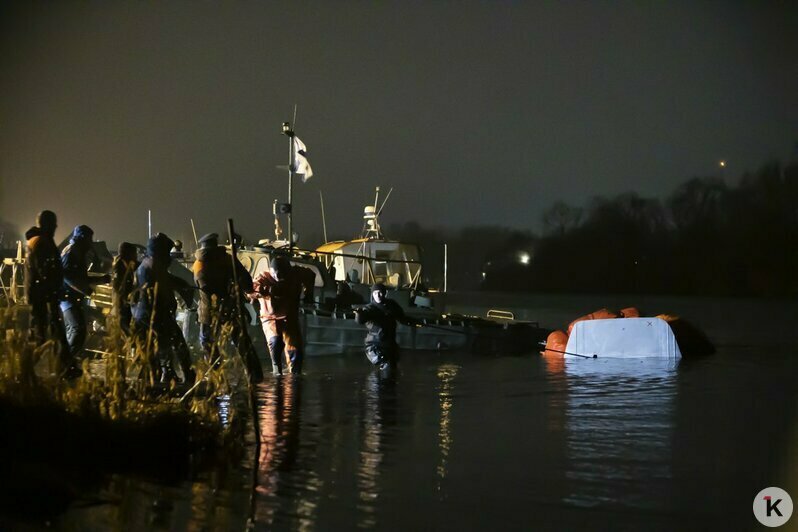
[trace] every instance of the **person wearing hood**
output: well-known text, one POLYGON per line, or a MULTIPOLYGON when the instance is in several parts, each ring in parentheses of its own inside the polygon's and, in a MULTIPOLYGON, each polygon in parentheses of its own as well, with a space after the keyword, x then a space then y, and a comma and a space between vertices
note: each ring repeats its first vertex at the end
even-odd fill
POLYGON ((75 227, 69 239, 69 243, 63 250, 61 254, 61 263, 63 270, 63 292, 60 305, 64 319, 71 363, 76 364, 78 355, 82 349, 86 339, 87 331, 87 326, 84 306, 86 298, 90 297, 94 290, 94 285, 110 282, 110 275, 90 277, 88 273, 89 266, 88 256, 92 248, 93 230, 84 224, 75 227))
POLYGON ((286 256, 276 256, 271 259, 269 271, 261 273, 255 280, 253 285, 254 293, 251 297, 259 297, 260 303, 262 328, 267 341, 274 375, 282 375, 283 367, 283 359, 287 354, 290 374, 300 374, 304 355, 304 345, 299 322, 300 301, 304 290, 305 303, 313 303, 313 291, 315 280, 315 273, 307 268, 292 265, 286 256))
POLYGON ((384 371, 395 367, 398 360, 399 347, 396 341, 397 322, 407 325, 416 325, 415 321, 405 315, 400 305, 387 297, 387 287, 380 282, 371 286, 371 302, 364 307, 355 310, 355 318, 358 323, 365 325, 368 331, 365 340, 365 353, 370 362, 375 366, 384 371))
POLYGON ((37 217, 37 225, 26 232, 27 246, 24 287, 28 303, 31 307, 31 313, 34 336, 37 345, 42 345, 49 337, 56 340, 59 360, 61 367, 59 371, 65 371, 69 364, 68 347, 64 325, 59 303, 63 287, 63 271, 58 249, 53 238, 58 224, 56 216, 52 211, 44 210, 37 217))
POLYGON ((139 265, 136 246, 128 242, 121 242, 118 247, 118 253, 114 260, 112 267, 112 314, 119 319, 120 327, 126 336, 130 335, 130 327, 132 319, 132 313, 130 299, 135 287, 135 273, 139 265))
POLYGON ((176 358, 183 374, 183 383, 190 384, 194 382, 196 376, 193 369, 189 350, 182 332, 176 321, 177 302, 174 293, 179 293, 189 307, 193 302, 193 289, 183 280, 169 273, 169 266, 172 260, 170 251, 174 245, 173 241, 163 233, 158 233, 149 239, 147 247, 147 256, 143 259, 136 272, 135 284, 138 291, 138 299, 132 308, 133 330, 139 341, 149 353, 153 345, 157 349, 151 358, 153 373, 160 373, 160 381, 164 383, 175 377, 171 363, 172 355, 176 358))
POLYGON ((198 308, 198 319, 200 326, 200 343, 211 361, 215 361, 220 355, 218 340, 221 328, 228 324, 232 327, 231 338, 247 368, 251 382, 260 382, 263 378, 263 371, 250 337, 246 330, 246 324, 240 314, 244 304, 242 293, 247 294, 252 292, 252 278, 240 262, 235 260, 235 276, 238 286, 234 283, 233 259, 224 247, 218 245, 218 235, 214 232, 199 238, 200 249, 196 253, 196 259, 192 268, 195 281, 200 290, 200 300, 198 308))

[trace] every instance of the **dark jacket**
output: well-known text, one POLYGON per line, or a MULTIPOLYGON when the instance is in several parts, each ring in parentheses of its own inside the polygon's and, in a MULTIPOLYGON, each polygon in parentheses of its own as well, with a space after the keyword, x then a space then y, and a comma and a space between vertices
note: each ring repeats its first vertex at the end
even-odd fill
POLYGON ((187 306, 192 306, 193 302, 192 288, 182 279, 173 275, 168 271, 172 260, 169 253, 175 243, 164 234, 158 233, 149 239, 147 246, 148 256, 143 259, 137 270, 135 283, 136 287, 135 303, 132 308, 133 319, 143 328, 149 327, 151 319, 156 330, 174 321, 177 305, 175 297, 175 291, 179 293, 184 300, 187 306))
POLYGON ((27 254, 25 264, 25 291, 29 304, 33 305, 58 302, 61 296, 64 281, 62 265, 57 247, 52 236, 42 234, 38 228, 32 228, 25 235, 29 237, 27 243, 27 254))
POLYGON ((88 272, 87 256, 90 249, 90 242, 71 240, 69 245, 64 248, 61 255, 61 263, 63 268, 64 284, 64 291, 61 302, 61 310, 67 310, 76 305, 82 304, 83 300, 93 292, 93 284, 97 283, 91 281, 88 272))
POLYGON ((391 299, 385 299, 383 303, 377 303, 372 299, 371 303, 356 312, 356 318, 358 323, 365 324, 368 331, 365 340, 365 345, 396 346, 396 335, 397 321, 408 325, 414 322, 405 316, 404 312, 400 305, 391 299))
POLYGON ((130 306, 129 297, 135 288, 135 276, 139 263, 134 260, 130 261, 118 256, 116 256, 112 268, 112 282, 113 308, 117 310, 124 306, 130 306))
POLYGON ((196 253, 196 259, 192 268, 195 281, 200 290, 200 300, 198 310, 198 318, 199 322, 206 325, 211 324, 213 311, 212 302, 214 295, 216 299, 216 309, 223 320, 228 320, 235 316, 237 299, 236 292, 240 295, 242 291, 247 293, 252 291, 252 279, 250 275, 240 262, 236 259, 236 273, 238 285, 238 291, 233 289, 233 274, 232 259, 223 246, 200 248, 196 253))
POLYGON ((169 273, 169 260, 159 259, 149 256, 143 259, 136 272, 136 288, 138 292, 132 310, 134 320, 148 327, 154 311, 155 315, 156 325, 165 320, 174 320, 177 307, 175 292, 179 292, 189 306, 191 302, 190 287, 181 279, 169 273))

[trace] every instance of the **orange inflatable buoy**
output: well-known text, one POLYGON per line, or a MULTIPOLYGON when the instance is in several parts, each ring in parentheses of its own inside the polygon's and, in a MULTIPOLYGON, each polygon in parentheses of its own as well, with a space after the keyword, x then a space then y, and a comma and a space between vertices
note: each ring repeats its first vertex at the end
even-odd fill
POLYGON ((566 349, 568 339, 568 335, 564 332, 560 330, 556 330, 549 334, 547 338, 545 350, 541 352, 545 360, 547 371, 551 374, 563 373, 565 364, 564 357, 564 353, 566 349))
POLYGON ((568 335, 570 335, 575 324, 580 321, 599 319, 613 319, 619 316, 605 308, 603 308, 581 317, 574 320, 569 324, 567 331, 568 335))
POLYGON ((542 355, 547 356, 562 356, 562 355, 566 348, 568 339, 568 335, 564 332, 560 330, 556 330, 549 334, 547 338, 545 350, 541 352, 542 355))

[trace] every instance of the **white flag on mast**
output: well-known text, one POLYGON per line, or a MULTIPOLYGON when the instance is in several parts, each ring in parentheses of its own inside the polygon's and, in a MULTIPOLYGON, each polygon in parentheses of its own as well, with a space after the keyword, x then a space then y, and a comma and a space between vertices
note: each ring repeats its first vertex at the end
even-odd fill
POLYGON ((313 176, 313 172, 309 163, 306 157, 306 146, 298 137, 294 136, 293 138, 294 142, 294 162, 295 168, 294 173, 300 176, 303 183, 304 183, 313 176))

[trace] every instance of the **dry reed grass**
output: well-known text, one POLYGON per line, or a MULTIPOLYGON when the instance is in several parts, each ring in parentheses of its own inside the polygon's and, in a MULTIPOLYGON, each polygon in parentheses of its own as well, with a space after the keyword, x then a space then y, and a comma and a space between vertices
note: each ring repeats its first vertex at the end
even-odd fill
POLYGON ((197 375, 196 384, 189 388, 172 383, 167 387, 155 383, 150 368, 157 349, 156 341, 138 342, 124 336, 117 320, 112 314, 107 317, 106 332, 99 358, 82 361, 83 375, 70 382, 57 377, 56 344, 51 340, 38 347, 29 340, 27 310, 24 306, 11 306, 0 310, 0 400, 23 413, 26 408, 49 408, 84 418, 131 427, 158 424, 160 418, 181 419, 201 434, 207 445, 209 437, 219 446, 233 445, 238 438, 241 427, 238 419, 248 403, 247 380, 239 357, 228 354, 230 327, 222 328, 218 340, 220 353, 226 353, 221 363, 215 365, 201 357, 193 363, 197 375), (224 398, 230 399, 221 418, 219 401, 224 398))

